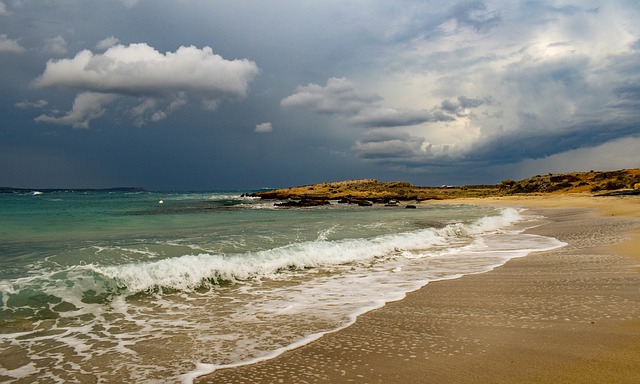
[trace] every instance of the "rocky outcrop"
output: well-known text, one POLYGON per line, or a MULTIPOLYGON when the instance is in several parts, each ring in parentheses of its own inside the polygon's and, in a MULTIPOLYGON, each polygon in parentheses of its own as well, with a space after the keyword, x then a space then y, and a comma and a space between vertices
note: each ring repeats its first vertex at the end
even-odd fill
POLYGON ((326 200, 303 199, 300 200, 290 200, 273 204, 278 207, 313 207, 331 204, 326 200))

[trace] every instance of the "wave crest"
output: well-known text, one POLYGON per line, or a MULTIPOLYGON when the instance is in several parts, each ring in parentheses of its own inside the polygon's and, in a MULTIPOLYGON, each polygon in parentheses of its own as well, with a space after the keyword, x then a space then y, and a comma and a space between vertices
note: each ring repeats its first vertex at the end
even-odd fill
POLYGON ((209 287, 226 282, 244 281, 265 278, 275 279, 288 277, 293 273, 299 273, 306 270, 322 268, 329 269, 345 265, 362 264, 369 264, 411 253, 411 258, 428 256, 429 250, 436 246, 443 246, 461 242, 466 239, 470 242, 473 235, 496 230, 521 220, 520 212, 511 208, 501 210, 501 215, 482 218, 471 224, 466 225, 458 223, 448 225, 441 229, 428 228, 417 231, 381 236, 370 239, 351 239, 336 241, 328 241, 322 233, 316 241, 296 243, 282 247, 244 254, 228 255, 214 255, 205 253, 194 255, 188 255, 151 262, 134 263, 115 266, 88 265, 84 267, 102 276, 107 280, 114 281, 117 287, 124 290, 129 294, 167 289, 183 291, 191 291, 203 287, 209 287))
POLYGON ((240 254, 220 255, 205 253, 185 255, 166 259, 109 266, 94 264, 80 265, 10 281, 0 282, 4 307, 14 307, 15 299, 24 295, 31 296, 35 293, 62 297, 78 304, 99 299, 103 301, 115 296, 142 293, 162 292, 167 290, 191 292, 200 288, 210 288, 221 284, 264 279, 288 279, 295 275, 318 270, 331 271, 342 267, 367 266, 401 257, 412 259, 437 255, 443 249, 455 250, 471 244, 478 235, 498 230, 522 219, 518 211, 511 208, 502 209, 499 215, 484 217, 469 224, 453 223, 441 228, 425 228, 421 230, 359 239, 327 240, 327 234, 336 229, 332 227, 319 234, 318 238, 312 241, 291 244, 276 248, 240 254))

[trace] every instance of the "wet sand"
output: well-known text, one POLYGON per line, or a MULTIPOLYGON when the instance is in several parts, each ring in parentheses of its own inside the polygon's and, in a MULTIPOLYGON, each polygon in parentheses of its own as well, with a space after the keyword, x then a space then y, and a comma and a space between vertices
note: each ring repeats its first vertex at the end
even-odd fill
POLYGON ((528 232, 554 237, 567 243, 566 247, 509 261, 506 265, 490 272, 447 281, 431 283, 401 300, 359 317, 355 324, 269 361, 232 369, 221 370, 197 379, 196 383, 560 383, 640 383, 640 197, 547 196, 537 197, 448 201, 443 203, 475 203, 526 207, 546 217, 540 225, 528 232))

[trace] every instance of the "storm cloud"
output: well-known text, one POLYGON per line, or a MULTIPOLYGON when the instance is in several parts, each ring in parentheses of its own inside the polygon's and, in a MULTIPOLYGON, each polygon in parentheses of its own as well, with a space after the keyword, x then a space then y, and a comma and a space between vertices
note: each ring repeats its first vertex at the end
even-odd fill
POLYGON ((543 0, 522 2, 469 0, 450 2, 400 0, 348 3, 332 0, 317 2, 228 2, 123 0, 112 2, 68 2, 0 1, 0 58, 4 66, 0 78, 0 158, 6 166, 0 172, 0 185, 99 187, 118 185, 143 185, 149 189, 250 188, 363 178, 405 180, 419 184, 490 183, 524 174, 638 166, 636 144, 640 144, 640 9, 634 2, 590 0, 569 4, 543 0), (44 172, 37 165, 63 163, 44 172))
POLYGON ((384 106, 382 97, 376 94, 368 94, 358 89, 354 83, 346 78, 329 78, 326 85, 311 84, 297 87, 294 93, 281 100, 281 106, 285 108, 307 108, 314 112, 346 119, 347 123, 354 126, 367 128, 411 126, 429 122, 448 121, 456 120, 453 115, 464 109, 481 105, 483 101, 477 101, 464 97, 459 98, 467 104, 455 104, 455 108, 450 109, 454 104, 448 101, 443 102, 441 107, 434 108, 430 111, 404 108, 399 109, 384 106))

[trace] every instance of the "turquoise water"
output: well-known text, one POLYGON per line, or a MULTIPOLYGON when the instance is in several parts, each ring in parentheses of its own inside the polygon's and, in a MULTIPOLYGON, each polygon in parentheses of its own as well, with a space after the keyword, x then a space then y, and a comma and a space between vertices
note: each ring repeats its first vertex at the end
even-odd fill
POLYGON ((224 366, 258 361, 352 323, 357 316, 433 281, 486 271, 529 252, 563 245, 555 239, 523 234, 521 229, 534 218, 519 210, 461 205, 419 205, 417 210, 378 206, 368 207, 334 204, 315 208, 276 209, 272 202, 243 197, 241 192, 160 193, 148 192, 48 192, 35 194, 0 194, 0 288, 2 296, 0 315, 0 355, 12 357, 0 360, 0 380, 10 382, 30 381, 47 382, 189 382, 196 376, 224 366))

